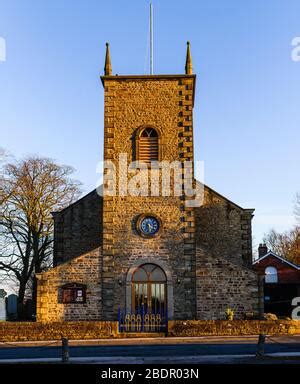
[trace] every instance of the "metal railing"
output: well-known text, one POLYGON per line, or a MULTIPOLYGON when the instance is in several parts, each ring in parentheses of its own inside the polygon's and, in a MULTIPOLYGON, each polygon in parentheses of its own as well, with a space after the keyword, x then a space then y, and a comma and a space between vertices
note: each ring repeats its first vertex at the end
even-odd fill
POLYGON ((168 320, 167 311, 160 312, 156 312, 146 311, 142 308, 136 311, 128 311, 124 309, 119 308, 118 313, 118 322, 119 332, 134 332, 138 333, 143 332, 167 332, 167 328, 168 320))

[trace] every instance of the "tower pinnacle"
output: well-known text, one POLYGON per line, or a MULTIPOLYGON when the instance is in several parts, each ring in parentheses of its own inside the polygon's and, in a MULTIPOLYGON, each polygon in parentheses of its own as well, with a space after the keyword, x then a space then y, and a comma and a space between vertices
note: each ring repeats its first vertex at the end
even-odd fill
POLYGON ((191 74, 193 73, 192 66, 192 61, 190 49, 190 43, 188 40, 187 45, 187 51, 186 58, 185 73, 187 74, 191 74))
POLYGON ((104 74, 106 76, 111 76, 112 74, 112 68, 110 56, 109 43, 106 43, 106 55, 105 59, 104 74))

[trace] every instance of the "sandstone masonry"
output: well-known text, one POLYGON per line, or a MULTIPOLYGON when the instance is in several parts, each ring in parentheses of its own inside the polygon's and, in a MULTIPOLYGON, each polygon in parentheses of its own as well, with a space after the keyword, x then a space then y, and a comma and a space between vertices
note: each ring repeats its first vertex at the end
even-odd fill
MULTIPOLYGON (((38 276, 38 320, 44 322, 51 321, 98 320, 117 321, 119 308, 134 309, 139 296, 148 306, 156 300, 154 289, 155 281, 139 282, 139 286, 132 281, 135 271, 145 264, 157 265, 163 271, 166 277, 160 299, 168 310, 168 319, 173 320, 200 319, 224 319, 227 307, 234 309, 237 318, 242 318, 246 312, 256 312, 258 307, 257 276, 250 268, 252 261, 251 224, 253 210, 241 207, 204 185, 204 202, 199 208, 188 207, 189 197, 183 192, 178 196, 172 193, 168 196, 129 196, 122 192, 123 180, 130 181, 133 175, 117 168, 116 194, 112 196, 105 195, 101 198, 95 190, 66 209, 54 214, 55 226, 55 268, 38 276), (61 303, 61 288, 70 283, 84 284, 86 288, 86 303, 61 303), (140 214, 158 217, 161 227, 156 237, 142 237, 137 227, 140 214), (147 292, 139 293, 142 286, 147 287, 147 292)), ((182 75, 112 76, 109 52, 106 57, 105 76, 101 77, 104 88, 104 159, 117 164, 121 155, 126 154, 128 163, 138 159, 138 149, 140 133, 148 127, 155 130, 158 136, 159 161, 194 162, 193 121, 193 112, 196 76, 191 73, 191 64, 188 50, 187 73, 182 75)), ((157 175, 161 179, 161 170, 157 175)))

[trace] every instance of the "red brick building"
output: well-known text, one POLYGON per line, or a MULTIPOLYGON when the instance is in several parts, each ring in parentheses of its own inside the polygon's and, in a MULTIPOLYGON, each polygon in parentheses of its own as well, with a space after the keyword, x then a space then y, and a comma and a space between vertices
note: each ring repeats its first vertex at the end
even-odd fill
POLYGON ((264 313, 273 313, 279 316, 286 316, 290 317, 293 309, 292 302, 293 298, 300 297, 300 266, 289 261, 271 251, 269 251, 265 244, 260 244, 259 249, 259 258, 253 262, 253 267, 263 281, 264 297, 264 313))

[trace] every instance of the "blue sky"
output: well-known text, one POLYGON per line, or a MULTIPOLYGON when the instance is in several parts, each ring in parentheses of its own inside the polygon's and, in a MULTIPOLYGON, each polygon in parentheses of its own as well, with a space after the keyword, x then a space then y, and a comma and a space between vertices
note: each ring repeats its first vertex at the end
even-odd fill
MULTIPOLYGON (((300 0, 192 0, 154 0, 154 73, 184 73, 186 41, 190 39, 194 70, 197 75, 196 100, 194 112, 195 149, 196 159, 205 161, 205 181, 210 186, 242 206, 256 209, 253 225, 254 242, 258 243, 266 231, 273 227, 279 230, 288 229, 293 223, 293 203, 296 192, 300 190, 299 172, 300 156, 300 116, 299 112, 300 90, 300 63, 291 60, 291 40, 300 34, 300 0)), ((0 0, 0 38, 6 42, 6 61, 0 61, 0 120, 1 146, 17 157, 33 153, 50 157, 76 168, 76 177, 83 182, 85 193, 94 188, 97 180, 96 165, 103 155, 103 89, 98 77, 103 72, 105 42, 110 41, 113 71, 119 74, 142 74, 148 72, 148 19, 149 1, 139 0, 118 1, 68 0, 0 0)))

